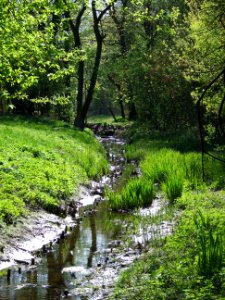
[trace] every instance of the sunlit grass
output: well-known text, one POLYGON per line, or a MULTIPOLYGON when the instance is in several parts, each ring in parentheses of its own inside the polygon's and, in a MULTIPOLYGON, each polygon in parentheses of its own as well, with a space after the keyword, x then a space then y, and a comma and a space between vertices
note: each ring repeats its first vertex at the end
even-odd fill
MULTIPOLYGON (((164 193, 165 198, 169 200, 173 205, 167 205, 170 210, 170 217, 166 212, 162 215, 163 221, 173 219, 172 234, 163 239, 160 235, 148 241, 146 253, 129 268, 123 272, 118 281, 113 294, 110 299, 135 299, 139 300, 170 299, 178 300, 183 299, 224 299, 225 277, 225 254, 224 247, 225 193, 223 189, 225 185, 224 174, 225 168, 223 164, 204 154, 204 180, 203 182, 202 157, 201 153, 196 146, 198 141, 192 133, 163 134, 153 134, 147 129, 134 132, 130 139, 132 143, 126 147, 128 159, 139 160, 143 179, 153 180, 164 193)), ((144 232, 156 221, 150 216, 145 221, 147 226, 142 228, 144 232)), ((132 235, 138 232, 142 220, 138 220, 138 225, 132 228, 132 235)))
POLYGON ((155 193, 153 183, 150 181, 145 180, 142 178, 136 178, 129 180, 127 183, 120 192, 116 192, 109 190, 106 191, 106 198, 108 201, 109 206, 114 210, 123 209, 132 209, 140 207, 150 206, 154 197, 155 193))
MULTIPOLYGON (((115 123, 115 122, 114 118, 110 115, 92 115, 94 116, 89 116, 87 120, 90 124, 94 123, 95 124, 99 123, 110 124, 115 123)), ((115 118, 119 120, 120 118, 119 116, 115 116, 117 117, 115 118)))
POLYGON ((0 138, 0 218, 7 222, 11 223, 14 215, 15 218, 26 212, 25 208, 38 207, 42 207, 50 211, 57 211, 61 200, 66 200, 78 187, 82 183, 87 183, 88 179, 92 177, 99 177, 107 171, 108 165, 103 148, 93 136, 90 131, 81 132, 73 128, 62 122, 27 118, 11 117, 0 117, 0 129, 1 133, 0 138), (10 204, 7 209, 4 201, 8 200, 10 204))

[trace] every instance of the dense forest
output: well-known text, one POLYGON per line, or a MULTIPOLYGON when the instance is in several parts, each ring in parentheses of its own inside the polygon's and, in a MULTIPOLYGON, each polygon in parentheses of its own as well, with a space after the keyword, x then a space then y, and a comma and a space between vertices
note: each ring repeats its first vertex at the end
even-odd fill
POLYGON ((225 300, 225 201, 225 154, 225 0, 0 0, 0 286, 0 299, 14 299, 10 295, 29 298, 32 292, 32 299, 80 299, 213 300, 225 300), (36 226, 42 235, 49 215, 43 223, 39 222, 36 215, 54 214, 61 229, 67 219, 71 221, 56 238, 42 243, 42 252, 30 259, 32 251, 24 249, 24 237, 36 226), (88 248, 87 265, 76 265, 78 252, 85 256, 88 248), (93 199, 91 208, 82 206, 79 196, 80 190, 83 198, 93 199), (17 249, 27 252, 29 259, 15 259, 17 249), (80 249, 84 240, 89 238, 91 244, 80 249), (12 269, 15 262, 19 263, 19 270, 12 269), (43 255, 43 259, 35 262, 38 255, 43 255), (119 238, 107 244, 109 238, 119 238), (99 249, 99 238, 104 245, 99 249), (46 258, 48 267, 42 267, 46 258), (70 270, 79 270, 79 276, 70 270), (47 281, 37 282, 43 276, 47 281))
MULTIPOLYGON (((34 0, 36 1, 1 1, 1 76, 0 80, 1 94, 1 112, 10 111, 29 114, 44 115, 52 115, 71 122, 82 129, 88 114, 112 112, 116 114, 120 114, 122 118, 135 119, 146 122, 153 128, 162 130, 193 125, 196 121, 196 103, 204 88, 221 73, 221 76, 206 96, 204 112, 214 119, 223 98, 223 92, 224 48, 225 41, 224 34, 225 27, 224 4, 223 0, 207 1, 196 0, 158 1, 151 0, 135 1, 128 0, 106 1, 34 0)), ((223 106, 220 114, 222 119, 223 106)))

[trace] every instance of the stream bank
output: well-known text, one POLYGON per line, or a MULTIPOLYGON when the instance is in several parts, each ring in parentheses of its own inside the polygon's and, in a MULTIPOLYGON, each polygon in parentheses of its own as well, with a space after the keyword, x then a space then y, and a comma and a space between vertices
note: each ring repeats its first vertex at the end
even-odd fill
MULTIPOLYGON (((98 182, 92 182, 90 187, 81 187, 79 198, 75 196, 73 201, 77 203, 77 214, 72 217, 61 218, 44 213, 36 217, 27 228, 26 239, 14 239, 4 250, 2 257, 3 267, 12 266, 0 280, 0 299, 4 300, 13 299, 60 299, 64 296, 68 299, 107 299, 121 270, 128 266, 145 251, 145 243, 155 234, 163 235, 168 234, 172 225, 165 222, 157 226, 149 228, 140 228, 140 235, 129 235, 124 239, 132 225, 135 214, 119 213, 112 212, 106 209, 103 199, 103 190, 105 186, 111 187, 121 175, 126 162, 123 156, 125 141, 122 137, 122 131, 116 132, 116 127, 105 127, 103 131, 102 127, 97 126, 93 129, 97 134, 102 133, 99 138, 106 148, 111 166, 109 175, 105 176, 98 182)), ((153 202, 152 206, 139 212, 143 215, 153 215, 158 213, 164 203, 162 197, 158 196, 153 202)), ((31 223, 28 218, 27 223, 31 223)))

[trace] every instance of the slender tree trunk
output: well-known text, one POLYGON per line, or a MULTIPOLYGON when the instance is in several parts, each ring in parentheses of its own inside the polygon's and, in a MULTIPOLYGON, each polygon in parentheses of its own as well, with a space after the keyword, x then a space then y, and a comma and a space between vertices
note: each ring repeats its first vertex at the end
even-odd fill
POLYGON ((117 122, 116 116, 115 115, 111 107, 108 107, 108 109, 112 116, 115 122, 117 122))
MULTIPOLYGON (((100 23, 103 17, 112 5, 108 5, 103 11, 99 12, 96 8, 96 1, 92 0, 91 4, 92 6, 92 11, 94 26, 94 33, 96 38, 97 46, 94 65, 86 98, 84 99, 84 73, 85 65, 83 60, 80 60, 78 64, 78 69, 77 73, 78 77, 78 90, 76 100, 76 117, 74 121, 74 125, 80 129, 83 130, 85 126, 85 118, 86 120, 88 110, 92 101, 97 79, 99 67, 101 59, 103 39, 104 39, 103 33, 100 32, 100 23)), ((86 9, 86 5, 84 0, 82 7, 79 12, 77 16, 75 24, 73 22, 70 15, 70 12, 66 11, 66 15, 69 19, 70 26, 73 33, 75 45, 75 49, 81 50, 82 46, 80 36, 80 26, 82 17, 86 9)), ((67 4, 66 0, 63 1, 67 4)))
POLYGON ((96 1, 92 0, 92 10, 94 25, 93 27, 97 44, 97 46, 94 65, 91 78, 89 87, 82 111, 82 117, 84 121, 86 117, 91 103, 93 99, 94 92, 97 80, 99 67, 100 65, 102 53, 102 48, 104 36, 100 31, 100 23, 103 17, 109 9, 110 9, 111 5, 109 5, 99 14, 97 14, 96 5, 96 1))
POLYGON ((123 100, 122 101, 123 95, 121 91, 121 85, 116 82, 112 76, 108 75, 108 78, 117 89, 118 91, 118 101, 120 108, 121 115, 122 119, 125 119, 125 114, 123 100))
POLYGON ((84 120, 82 112, 83 106, 83 101, 84 83, 84 62, 83 60, 79 62, 78 69, 78 89, 76 101, 77 101, 76 108, 76 117, 74 121, 74 125, 80 129, 83 130, 84 128, 84 120))
POLYGON ((120 97, 119 102, 121 114, 122 119, 125 120, 125 114, 123 102, 122 97, 120 97))
POLYGON ((89 87, 85 101, 84 106, 83 104, 82 114, 84 120, 86 116, 92 100, 97 80, 98 72, 100 64, 102 51, 102 39, 101 35, 96 34, 97 46, 95 61, 89 87))
MULTIPOLYGON (((77 90, 76 105, 76 116, 74 121, 74 125, 83 131, 84 127, 84 119, 82 115, 83 102, 84 84, 84 61, 81 59, 78 64, 77 76, 78 76, 77 90)), ((84 13, 86 9, 86 5, 84 1, 83 4, 76 18, 75 23, 72 21, 71 16, 69 11, 65 12, 66 16, 69 20, 70 27, 72 31, 74 39, 75 48, 79 50, 83 49, 82 48, 82 45, 80 37, 80 27, 82 18, 84 13)), ((63 1, 66 3, 66 0, 63 1)))
MULTIPOLYGON (((125 56, 129 49, 129 47, 126 40, 126 31, 125 27, 126 17, 126 13, 129 2, 129 0, 121 0, 122 4, 122 16, 120 17, 119 18, 116 14, 116 7, 112 4, 112 9, 110 13, 112 19, 116 25, 119 36, 119 40, 120 50, 122 56, 125 60, 125 56)), ((128 118, 130 120, 134 120, 137 118, 137 114, 134 101, 133 100, 133 95, 132 88, 128 87, 128 91, 130 98, 130 102, 128 106, 129 113, 128 118)), ((122 118, 125 118, 125 115, 122 101, 122 97, 120 97, 119 103, 121 108, 121 112, 122 118)))

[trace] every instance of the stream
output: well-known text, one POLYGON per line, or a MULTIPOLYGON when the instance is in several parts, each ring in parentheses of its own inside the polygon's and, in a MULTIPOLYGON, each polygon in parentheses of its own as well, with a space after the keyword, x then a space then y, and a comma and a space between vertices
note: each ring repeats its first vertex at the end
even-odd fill
MULTIPOLYGON (((84 189, 83 196, 79 198, 80 204, 80 208, 79 217, 73 222, 73 226, 68 226, 62 236, 49 244, 40 251, 35 251, 35 263, 24 263, 16 264, 10 268, 4 276, 0 276, 0 299, 3 300, 51 300, 63 299, 83 300, 90 299, 94 300, 106 299, 112 290, 114 283, 118 277, 119 273, 141 255, 141 251, 140 246, 143 241, 143 237, 134 237, 134 245, 131 249, 122 238, 126 233, 128 226, 131 226, 134 214, 122 212, 116 213, 108 210, 102 198, 102 191, 105 186, 112 187, 121 175, 126 162, 123 156, 124 150, 125 140, 117 135, 108 135, 112 132, 108 132, 103 137, 99 138, 107 150, 108 156, 110 163, 110 174, 102 177, 99 182, 92 182, 90 189, 84 189)), ((160 209, 162 204, 160 198, 156 198, 151 207, 141 212, 144 214, 156 214, 160 209)), ((170 229, 170 224, 162 224, 160 231, 161 234, 167 234, 170 229)), ((147 237, 151 239, 152 230, 147 237)), ((135 164, 138 173, 138 168, 135 164)))

